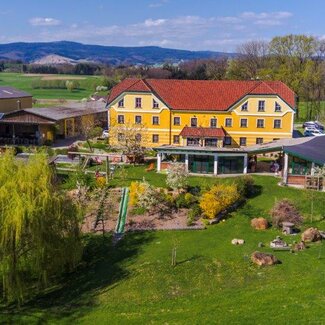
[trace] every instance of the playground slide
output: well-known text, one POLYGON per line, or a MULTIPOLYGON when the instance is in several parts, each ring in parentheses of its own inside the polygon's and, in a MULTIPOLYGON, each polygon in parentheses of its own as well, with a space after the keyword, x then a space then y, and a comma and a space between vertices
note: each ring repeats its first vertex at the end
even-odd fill
POLYGON ((119 211, 118 220, 115 231, 116 234, 122 234, 124 231, 124 229, 126 221, 127 212, 129 197, 129 189, 127 188, 123 188, 122 193, 122 197, 120 202, 119 211))

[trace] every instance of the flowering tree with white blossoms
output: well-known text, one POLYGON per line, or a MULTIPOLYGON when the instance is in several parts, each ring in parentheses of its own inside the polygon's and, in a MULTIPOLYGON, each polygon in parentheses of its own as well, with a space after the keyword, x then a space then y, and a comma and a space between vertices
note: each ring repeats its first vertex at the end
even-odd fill
POLYGON ((174 163, 169 166, 166 182, 167 186, 175 190, 178 190, 185 187, 187 184, 188 172, 186 169, 185 165, 182 163, 174 163))

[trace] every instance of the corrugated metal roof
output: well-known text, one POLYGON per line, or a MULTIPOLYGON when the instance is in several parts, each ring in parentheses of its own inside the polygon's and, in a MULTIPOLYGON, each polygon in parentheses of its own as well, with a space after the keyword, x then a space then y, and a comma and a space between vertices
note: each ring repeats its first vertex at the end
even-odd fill
POLYGON ((85 102, 87 103, 71 104, 70 103, 69 107, 59 106, 61 107, 54 107, 34 108, 24 109, 24 111, 56 121, 68 118, 87 115, 97 113, 106 112, 105 103, 101 102, 85 102))
POLYGON ((20 98, 23 97, 32 97, 32 95, 24 91, 19 90, 15 88, 6 86, 0 86, 0 99, 20 98))

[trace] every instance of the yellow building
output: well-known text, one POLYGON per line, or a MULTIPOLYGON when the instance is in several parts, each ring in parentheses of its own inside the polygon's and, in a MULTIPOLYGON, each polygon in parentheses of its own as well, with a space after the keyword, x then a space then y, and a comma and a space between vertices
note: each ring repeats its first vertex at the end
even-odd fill
MULTIPOLYGON (((295 95, 293 91, 280 81, 221 81, 150 79, 126 79, 113 88, 108 100, 110 128, 120 129, 139 126, 139 133, 138 137, 146 147, 158 147, 162 145, 212 147, 240 147, 292 137, 295 106, 295 95)), ((123 137, 123 130, 121 132, 111 137, 111 143, 118 145, 118 139, 123 137)))

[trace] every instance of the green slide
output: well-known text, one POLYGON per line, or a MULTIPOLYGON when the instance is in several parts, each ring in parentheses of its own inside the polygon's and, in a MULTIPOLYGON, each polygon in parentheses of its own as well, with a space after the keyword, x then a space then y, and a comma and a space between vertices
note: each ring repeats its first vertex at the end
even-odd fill
POLYGON ((129 189, 127 188, 123 188, 122 193, 122 197, 120 202, 119 211, 118 220, 115 231, 116 234, 120 234, 124 233, 124 231, 126 220, 128 206, 129 196, 129 189))

